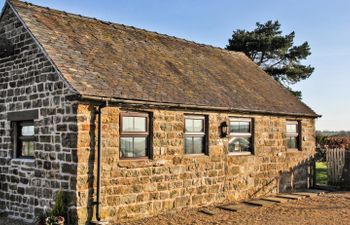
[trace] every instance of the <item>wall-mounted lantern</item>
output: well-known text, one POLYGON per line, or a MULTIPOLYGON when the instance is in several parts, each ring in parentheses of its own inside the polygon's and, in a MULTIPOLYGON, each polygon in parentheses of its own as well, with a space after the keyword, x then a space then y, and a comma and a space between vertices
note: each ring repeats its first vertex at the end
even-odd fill
POLYGON ((12 55, 14 51, 14 48, 11 42, 5 38, 0 37, 0 58, 2 58, 7 57, 12 55))
POLYGON ((220 126, 221 137, 223 137, 221 138, 227 137, 228 131, 228 125, 226 121, 224 122, 222 122, 220 126))

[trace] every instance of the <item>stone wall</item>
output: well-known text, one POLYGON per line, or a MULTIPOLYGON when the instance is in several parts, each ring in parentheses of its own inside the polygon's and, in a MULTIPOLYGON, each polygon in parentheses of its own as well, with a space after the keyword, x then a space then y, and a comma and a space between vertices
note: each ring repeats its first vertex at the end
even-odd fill
POLYGON ((9 39, 14 45, 14 55, 9 57, 0 59, 0 211, 5 212, 12 217, 20 217, 30 221, 34 218, 34 212, 37 216, 44 208, 52 206, 52 199, 56 191, 64 189, 71 193, 75 193, 76 175, 76 121, 76 103, 72 101, 67 101, 66 96, 72 94, 65 81, 60 78, 52 65, 10 8, 6 8, 0 22, 0 36, 9 39), (29 110, 39 109, 39 117, 35 122, 35 134, 38 139, 35 145, 35 159, 18 159, 14 158, 11 122, 7 118, 7 113, 29 110))
MULTIPOLYGON (((192 112, 152 110, 154 118, 153 150, 154 158, 149 160, 119 160, 119 107, 108 107, 103 110, 103 148, 102 193, 102 218, 112 221, 130 218, 137 218, 153 215, 170 210, 176 210, 232 200, 239 200, 281 190, 286 190, 307 185, 307 175, 306 166, 308 157, 314 153, 314 120, 303 118, 303 152, 287 152, 284 141, 286 117, 250 115, 255 119, 255 154, 250 156, 227 156, 227 138, 219 138, 218 125, 233 115, 214 113, 208 113, 210 126, 209 135, 209 155, 197 156, 183 155, 183 137, 184 113, 192 112)), ((52 206, 52 198, 59 189, 65 190, 71 197, 71 215, 77 214, 81 224, 93 218, 94 208, 91 203, 95 200, 96 166, 96 151, 97 135, 95 108, 66 98, 75 94, 61 77, 25 28, 10 9, 6 8, 0 22, 0 36, 8 39, 15 45, 15 55, 0 59, 0 212, 6 212, 12 217, 20 217, 30 221, 46 207, 52 206), (7 113, 39 109, 39 118, 34 121, 35 135, 38 139, 35 145, 35 158, 28 160, 14 158, 11 122, 7 119, 7 113)))
MULTIPOLYGON (((227 154, 228 139, 219 137, 219 124, 232 116, 245 116, 243 115, 216 113, 202 113, 209 116, 209 155, 185 155, 183 142, 184 114, 193 112, 150 110, 153 114, 153 159, 139 160, 119 160, 119 107, 112 107, 103 108, 103 142, 101 206, 102 218, 111 221, 119 221, 130 218, 138 218, 154 215, 171 210, 177 210, 188 207, 195 207, 227 201, 236 201, 248 198, 252 198, 275 192, 307 187, 308 183, 308 159, 315 153, 315 135, 314 120, 309 118, 302 118, 302 151, 288 151, 284 140, 286 120, 294 118, 254 115, 247 116, 255 119, 255 154, 247 156, 235 156, 227 154)), ((92 218, 94 210, 91 203, 95 200, 94 192, 96 173, 96 121, 92 106, 81 104, 78 108, 78 158, 77 181, 77 210, 80 224, 92 218)))

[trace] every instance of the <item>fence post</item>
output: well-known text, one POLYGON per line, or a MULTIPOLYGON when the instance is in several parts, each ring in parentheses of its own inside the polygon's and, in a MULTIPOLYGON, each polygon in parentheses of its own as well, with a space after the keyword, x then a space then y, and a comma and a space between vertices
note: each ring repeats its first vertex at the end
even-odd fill
POLYGON ((311 187, 315 188, 316 186, 316 157, 314 157, 312 161, 312 183, 311 187))

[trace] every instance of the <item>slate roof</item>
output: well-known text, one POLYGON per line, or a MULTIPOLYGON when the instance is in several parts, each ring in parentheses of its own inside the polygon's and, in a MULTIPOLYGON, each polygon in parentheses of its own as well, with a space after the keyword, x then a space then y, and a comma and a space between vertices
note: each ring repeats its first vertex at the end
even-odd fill
POLYGON ((76 91, 83 95, 106 97, 121 99, 139 100, 147 102, 170 103, 208 107, 219 107, 250 112, 265 112, 282 114, 297 115, 318 116, 312 110, 280 85, 243 54, 192 42, 120 24, 112 23, 37 6, 14 0, 9 2, 54 63, 60 72, 76 91))

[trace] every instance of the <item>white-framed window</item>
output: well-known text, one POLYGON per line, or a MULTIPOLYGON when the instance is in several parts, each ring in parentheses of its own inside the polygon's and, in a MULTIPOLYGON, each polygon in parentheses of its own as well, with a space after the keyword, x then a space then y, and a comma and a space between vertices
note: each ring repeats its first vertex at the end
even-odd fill
POLYGON ((207 154, 207 122, 207 117, 203 115, 186 115, 185 117, 184 140, 184 148, 185 154, 207 154))
POLYGON ((253 135, 252 137, 253 131, 253 120, 250 118, 230 118, 229 125, 229 137, 228 150, 229 154, 252 154, 253 152, 253 135))
POLYGON ((150 132, 150 113, 134 112, 121 112, 120 129, 120 159, 137 158, 145 158, 150 157, 151 153, 150 132))
POLYGON ((287 121, 286 124, 286 138, 287 148, 290 149, 295 149, 300 150, 301 145, 300 142, 301 138, 300 131, 300 122, 298 121, 287 121))

